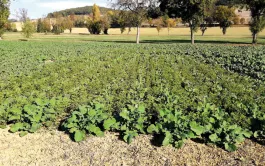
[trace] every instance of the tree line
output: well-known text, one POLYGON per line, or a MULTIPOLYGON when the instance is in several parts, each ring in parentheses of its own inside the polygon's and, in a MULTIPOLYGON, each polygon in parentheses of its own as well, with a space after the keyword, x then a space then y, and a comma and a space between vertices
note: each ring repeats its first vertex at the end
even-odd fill
MULTIPOLYGON (((158 35, 162 28, 163 27, 167 27, 169 33, 170 29, 180 23, 182 23, 190 28, 191 35, 191 43, 194 44, 195 40, 195 34, 198 30, 202 30, 202 36, 208 28, 217 24, 219 25, 225 35, 227 30, 232 24, 245 24, 246 22, 245 18, 240 18, 235 14, 235 10, 241 8, 245 10, 249 10, 251 14, 251 19, 249 23, 250 30, 253 38, 252 43, 257 43, 258 34, 265 28, 265 0, 115 0, 112 4, 113 10, 108 11, 104 11, 104 14, 100 13, 100 8, 95 4, 91 9, 91 13, 88 17, 83 16, 79 16, 72 13, 64 15, 58 12, 54 12, 52 22, 49 17, 41 19, 34 25, 37 32, 52 32, 56 34, 62 33, 65 29, 69 29, 71 33, 73 27, 86 27, 91 34, 99 34, 102 32, 107 35, 109 27, 119 27, 122 34, 128 27, 128 33, 130 33, 132 26, 137 28, 136 44, 140 42, 140 29, 144 21, 147 22, 152 26, 157 28, 158 35)), ((7 25, 7 19, 9 15, 9 0, 2 0, 0 6, 0 37, 7 25)), ((27 23, 27 17, 22 21, 27 23)), ((22 26, 27 29, 26 24, 22 26)))

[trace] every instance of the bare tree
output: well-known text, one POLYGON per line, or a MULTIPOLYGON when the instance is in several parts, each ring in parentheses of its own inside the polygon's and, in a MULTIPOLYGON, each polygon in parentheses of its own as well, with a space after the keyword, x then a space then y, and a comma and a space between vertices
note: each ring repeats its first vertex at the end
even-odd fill
POLYGON ((28 10, 24 8, 20 8, 17 12, 16 10, 16 16, 18 20, 25 23, 27 20, 28 18, 29 20, 28 15, 28 10))
POLYGON ((131 11, 134 16, 135 14, 135 25, 137 26, 137 30, 136 43, 139 44, 140 38, 140 29, 142 22, 146 19, 147 9, 150 6, 151 2, 150 0, 116 0, 113 4, 114 7, 116 7, 121 10, 127 10, 131 11))

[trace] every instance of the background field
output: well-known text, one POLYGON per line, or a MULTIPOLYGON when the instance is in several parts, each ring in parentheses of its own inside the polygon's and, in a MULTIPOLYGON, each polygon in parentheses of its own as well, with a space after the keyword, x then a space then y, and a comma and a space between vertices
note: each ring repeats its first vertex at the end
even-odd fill
MULTIPOLYGON (((133 43, 135 40, 136 29, 132 27, 132 30, 128 36, 126 31, 121 35, 119 29, 109 29, 109 35, 99 35, 95 37, 94 35, 89 35, 87 28, 74 28, 72 34, 69 34, 69 32, 67 29, 64 34, 59 35, 47 34, 49 35, 40 34, 36 34, 29 40, 41 41, 39 40, 48 41, 62 41, 67 42, 65 41, 76 42, 98 41, 109 42, 129 42, 133 43)), ((229 28, 226 35, 223 35, 221 29, 218 27, 214 27, 208 29, 205 34, 205 36, 201 36, 201 32, 199 30, 196 34, 196 39, 195 39, 197 43, 206 43, 229 44, 251 44, 252 40, 251 34, 248 27, 235 27, 229 28)), ((141 35, 140 39, 142 43, 190 43, 190 35, 189 28, 172 28, 169 33, 169 36, 166 27, 161 31, 159 36, 155 28, 141 28, 141 35)), ((24 37, 19 33, 7 33, 3 36, 5 40, 16 40, 21 39, 24 37)), ((265 30, 259 34, 259 44, 265 44, 265 30)))

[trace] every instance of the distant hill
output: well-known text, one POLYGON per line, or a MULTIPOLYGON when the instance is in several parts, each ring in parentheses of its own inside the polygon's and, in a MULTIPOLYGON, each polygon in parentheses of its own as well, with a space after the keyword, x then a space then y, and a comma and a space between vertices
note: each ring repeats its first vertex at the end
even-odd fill
MULTIPOLYGON (((91 13, 92 13, 92 7, 94 6, 84 6, 86 7, 81 7, 68 9, 54 12, 53 13, 49 13, 48 16, 49 17, 51 18, 58 14, 63 16, 67 16, 72 14, 77 15, 87 15, 91 13)), ((99 6, 101 14, 104 14, 108 12, 106 11, 114 10, 110 8, 100 7, 99 6)))

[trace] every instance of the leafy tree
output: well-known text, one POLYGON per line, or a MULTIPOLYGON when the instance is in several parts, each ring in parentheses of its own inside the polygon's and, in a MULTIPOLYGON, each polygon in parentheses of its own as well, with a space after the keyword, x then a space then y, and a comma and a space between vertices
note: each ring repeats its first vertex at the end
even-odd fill
POLYGON ((89 18, 87 22, 87 27, 91 35, 92 34, 100 34, 102 27, 101 21, 100 18, 100 14, 99 7, 95 4, 93 5, 92 14, 92 18, 89 18))
POLYGON ((43 33, 44 32, 44 28, 43 21, 40 19, 38 19, 37 24, 37 32, 39 33, 43 33))
POLYGON ((74 26, 74 22, 71 18, 70 15, 68 18, 67 16, 64 20, 64 27, 65 29, 69 29, 70 33, 72 33, 72 29, 74 26))
POLYGON ((49 33, 51 31, 51 27, 50 20, 48 19, 44 19, 43 22, 43 30, 45 33, 46 35, 48 31, 49 33))
POLYGON ((10 23, 11 27, 11 31, 13 32, 17 32, 17 28, 15 23, 10 23))
POLYGON ((215 20, 220 23, 219 24, 220 28, 221 28, 224 35, 226 34, 227 28, 229 28, 232 24, 232 20, 233 22, 234 17, 236 17, 234 10, 234 8, 230 8, 227 6, 218 6, 214 15, 215 20))
POLYGON ((168 36, 169 34, 170 29, 174 27, 179 23, 181 22, 181 19, 177 19, 169 18, 166 20, 166 26, 168 30, 168 36))
POLYGON ((265 28, 265 0, 244 0, 244 1, 248 8, 251 12, 252 19, 251 20, 249 26, 250 24, 250 30, 252 33, 253 39, 252 43, 255 44, 257 43, 257 37, 260 32, 265 28))
POLYGON ((146 18, 147 12, 147 8, 151 5, 149 0, 116 0, 116 3, 115 1, 114 6, 116 6, 121 10, 127 10, 131 11, 134 15, 134 24, 135 24, 137 28, 136 43, 139 44, 140 38, 140 28, 142 23, 146 18))
POLYGON ((240 20, 240 24, 243 24, 241 25, 245 24, 246 20, 245 18, 241 18, 240 20))
POLYGON ((119 23, 121 34, 123 34, 125 32, 126 28, 126 19, 127 19, 125 11, 121 11, 120 13, 119 11, 118 25, 119 23))
POLYGON ((64 32, 65 28, 64 25, 65 27, 64 23, 63 18, 62 16, 58 14, 56 17, 56 21, 57 22, 53 23, 52 28, 52 32, 57 35, 58 35, 64 32))
POLYGON ((233 19, 233 24, 235 25, 239 25, 240 23, 240 19, 236 14, 235 17, 233 19))
POLYGON ((87 21, 82 17, 77 17, 74 22, 74 27, 80 27, 81 28, 86 27, 85 21, 87 21))
POLYGON ((200 29, 202 32, 202 36, 204 36, 205 32, 208 28, 207 23, 205 21, 200 25, 200 29))
POLYGON ((112 20, 111 19, 113 14, 115 14, 111 11, 108 11, 110 12, 106 12, 108 13, 101 18, 102 30, 104 34, 108 34, 108 30, 110 27, 111 22, 112 20))
POLYGON ((226 0, 230 3, 228 4, 239 5, 251 11, 251 20, 249 24, 253 39, 252 38, 252 43, 255 44, 257 43, 257 39, 258 35, 265 27, 265 0, 226 0))
POLYGON ((29 20, 27 20, 27 21, 23 23, 22 29, 22 33, 24 36, 24 37, 28 38, 32 37, 32 36, 36 30, 36 28, 34 24, 34 23, 29 20))
POLYGON ((15 32, 16 30, 16 24, 13 23, 8 21, 5 25, 4 29, 6 30, 4 31, 13 32, 11 31, 15 32))
POLYGON ((147 20, 150 27, 154 26, 153 25, 153 19, 149 17, 147 20))
POLYGON ((95 4, 94 3, 92 10, 93 21, 96 21, 94 22, 99 21, 100 21, 100 12, 99 7, 95 4))
POLYGON ((161 11, 166 12, 167 12, 170 17, 180 17, 183 21, 189 25, 191 34, 191 43, 194 44, 194 42, 195 38, 194 33, 198 31, 199 28, 205 17, 207 17, 213 6, 216 0, 160 0, 160 7, 161 11))
POLYGON ((163 27, 164 23, 162 18, 160 17, 156 19, 155 18, 154 23, 156 27, 156 29, 158 33, 158 36, 163 27))
POLYGON ((0 3, 0 41, 1 39, 1 38, 4 32, 5 25, 9 16, 10 12, 9 9, 9 4, 10 4, 9 0, 1 0, 0 3))

